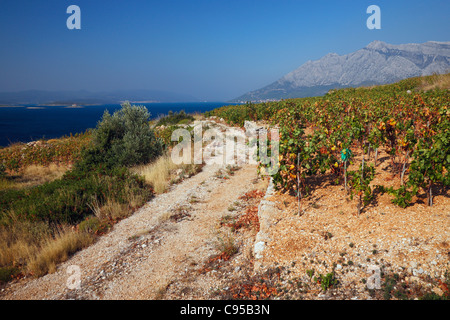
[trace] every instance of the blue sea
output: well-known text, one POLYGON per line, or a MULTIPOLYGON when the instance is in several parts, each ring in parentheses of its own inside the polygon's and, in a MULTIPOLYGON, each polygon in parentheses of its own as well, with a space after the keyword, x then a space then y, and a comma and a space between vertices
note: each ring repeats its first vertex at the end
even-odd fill
MULTIPOLYGON (((68 108, 65 106, 47 106, 25 105, 22 107, 0 107, 0 146, 4 147, 17 142, 28 142, 43 139, 49 139, 58 138, 67 135, 84 132, 88 129, 95 128, 97 124, 101 119, 106 109, 112 114, 121 108, 121 104, 108 104, 106 105, 85 106, 81 108, 68 108)), ((187 113, 199 112, 202 113, 226 105, 230 105, 230 103, 220 102, 188 102, 184 103, 136 103, 136 105, 144 105, 149 111, 153 119, 163 115, 167 115, 169 111, 177 112, 183 110, 187 113)))

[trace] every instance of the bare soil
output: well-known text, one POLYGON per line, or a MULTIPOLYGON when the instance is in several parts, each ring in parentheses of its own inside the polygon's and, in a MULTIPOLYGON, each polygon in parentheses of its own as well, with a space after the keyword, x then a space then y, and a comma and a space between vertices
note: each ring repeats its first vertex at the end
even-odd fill
MULTIPOLYGON (((299 215, 296 196, 277 193, 267 199, 276 206, 276 221, 266 230, 268 237, 262 257, 255 260, 254 252, 255 238, 260 229, 258 210, 268 185, 268 179, 259 177, 255 166, 243 163, 232 169, 223 165, 206 164, 201 172, 173 187, 166 193, 156 197, 133 215, 114 226, 113 230, 103 236, 93 245, 76 254, 69 260, 59 266, 56 272, 37 279, 28 277, 10 282, 0 293, 0 299, 201 299, 404 299, 418 299, 429 293, 442 298, 449 294, 448 287, 450 264, 450 202, 448 189, 436 187, 433 207, 426 206, 423 194, 416 197, 410 207, 403 209, 391 203, 392 195, 378 193, 360 215, 356 214, 356 199, 351 200, 341 184, 334 184, 331 175, 309 180, 311 192, 302 202, 303 213, 299 215), (81 272, 81 285, 73 290, 69 288, 71 266, 77 266, 81 272), (381 287, 369 290, 367 282, 374 268, 380 270, 381 287), (325 280, 329 274, 332 280, 327 286, 325 280)), ((380 150, 374 185, 380 184, 398 186, 400 178, 392 175, 388 157, 380 150)), ((355 164, 361 155, 356 152, 355 164)))

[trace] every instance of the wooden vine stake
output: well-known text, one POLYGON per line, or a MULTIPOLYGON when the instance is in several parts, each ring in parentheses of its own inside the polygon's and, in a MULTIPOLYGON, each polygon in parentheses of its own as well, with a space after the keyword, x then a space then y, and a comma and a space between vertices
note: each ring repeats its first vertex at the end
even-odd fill
POLYGON ((362 160, 362 166, 361 179, 361 183, 364 179, 364 172, 365 156, 363 151, 362 160))
POLYGON ((345 191, 348 192, 347 183, 347 168, 346 164, 347 162, 345 159, 344 164, 344 181, 345 191))
POLYGON ((347 179, 347 162, 350 158, 351 156, 351 152, 349 149, 345 149, 341 151, 341 159, 344 163, 344 181, 345 191, 348 192, 347 179))
POLYGON ((403 187, 404 183, 404 174, 406 170, 406 164, 408 160, 409 156, 409 150, 406 155, 404 163, 403 162, 403 167, 401 175, 401 184, 403 187))
POLYGON ((297 160, 297 194, 298 210, 298 214, 299 216, 303 214, 303 212, 301 206, 301 199, 300 182, 300 175, 299 171, 300 157, 300 153, 298 153, 297 160))
POLYGON ((432 206, 433 205, 432 188, 432 182, 430 181, 429 183, 427 195, 427 201, 429 206, 432 206))
MULTIPOLYGON (((364 170, 365 158, 364 151, 363 149, 362 159, 361 174, 360 183, 362 186, 364 179, 364 170)), ((359 201, 357 209, 358 213, 358 215, 360 215, 362 208, 362 193, 360 190, 359 195, 359 201)))

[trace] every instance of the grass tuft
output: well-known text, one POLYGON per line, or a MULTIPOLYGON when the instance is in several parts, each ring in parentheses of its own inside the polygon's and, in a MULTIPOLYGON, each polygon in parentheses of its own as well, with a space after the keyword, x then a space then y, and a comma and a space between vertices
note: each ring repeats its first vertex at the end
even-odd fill
POLYGON ((39 251, 33 258, 32 256, 27 264, 27 268, 30 273, 36 276, 41 276, 46 274, 55 272, 58 264, 65 261, 73 254, 79 250, 84 248, 93 243, 95 238, 91 234, 84 232, 77 232, 67 227, 66 227, 59 230, 53 238, 46 239, 39 251))
POLYGON ((132 169, 133 172, 143 177, 148 184, 152 185, 156 194, 161 194, 167 191, 171 184, 176 183, 181 180, 186 176, 190 177, 195 174, 200 170, 201 166, 193 164, 175 164, 172 160, 169 153, 166 153, 151 164, 142 166, 138 166, 132 169))

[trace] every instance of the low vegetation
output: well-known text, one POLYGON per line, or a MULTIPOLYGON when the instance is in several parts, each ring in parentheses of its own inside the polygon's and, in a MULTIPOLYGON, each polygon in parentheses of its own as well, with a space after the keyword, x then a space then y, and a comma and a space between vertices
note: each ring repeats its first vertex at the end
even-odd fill
POLYGON ((88 148, 83 149, 81 156, 82 160, 76 163, 76 167, 84 171, 99 167, 112 168, 120 166, 127 167, 151 162, 162 154, 163 146, 161 140, 157 138, 149 125, 150 114, 146 108, 142 106, 131 106, 128 102, 112 115, 105 111, 102 120, 94 131, 92 137, 92 141, 88 148))
POLYGON ((60 138, 62 139, 43 140, 27 143, 17 143, 6 148, 0 148, 0 177, 2 171, 13 173, 21 173, 27 168, 34 165, 42 167, 52 165, 71 165, 81 159, 81 150, 87 146, 91 140, 91 130, 87 132, 60 138))
POLYGON ((160 194, 167 191, 171 184, 175 184, 182 180, 195 174, 201 169, 201 165, 191 164, 175 164, 171 158, 169 152, 166 152, 155 161, 149 164, 138 166, 131 168, 131 171, 144 178, 145 182, 152 185, 156 194, 160 194))
MULTIPOLYGON (((77 251, 93 243, 98 236, 108 232, 115 223, 127 217, 158 193, 165 192, 169 185, 198 172, 200 166, 190 165, 174 165, 168 155, 168 146, 156 135, 149 122, 150 114, 145 107, 135 106, 125 103, 120 110, 111 115, 106 111, 96 128, 85 133, 59 139, 22 144, 16 144, 0 150, 0 283, 28 274, 39 276, 55 271, 57 264, 64 261, 77 251)), ((176 115, 186 119, 191 119, 186 114, 182 113, 176 115)))
MULTIPOLYGON (((243 126, 246 121, 253 120, 278 128, 280 133, 279 145, 280 149, 279 170, 273 177, 276 188, 279 192, 278 199, 294 199, 299 201, 278 202, 280 206, 305 202, 303 208, 311 217, 321 213, 317 209, 324 205, 316 199, 330 195, 323 190, 339 185, 345 190, 345 203, 355 205, 353 215, 375 207, 384 215, 380 200, 388 199, 398 207, 389 212, 407 213, 412 211, 401 209, 414 205, 424 214, 434 209, 422 210, 423 204, 433 207, 433 196, 442 209, 442 196, 447 197, 450 183, 450 145, 449 74, 407 79, 391 85, 333 90, 324 96, 236 106, 228 106, 211 111, 206 115, 222 118, 231 125, 243 126), (383 193, 388 194, 381 199, 383 193)), ((264 283, 270 289, 270 298, 281 299, 354 299, 357 285, 347 285, 347 276, 359 268, 365 268, 353 257, 344 257, 347 252, 341 252, 330 273, 328 262, 315 260, 308 255, 300 268, 304 268, 306 272, 296 279, 288 268, 281 276, 282 280, 265 277, 249 283, 233 283, 225 292, 226 298, 243 299, 260 299, 260 284, 264 283)), ((447 300, 450 296, 448 271, 442 276, 444 272, 415 275, 415 271, 402 267, 398 274, 383 266, 381 270, 381 289, 375 290, 367 289, 373 299, 402 299, 447 300)), ((383 265, 386 257, 381 249, 375 246, 368 251, 371 256, 363 261, 383 265)), ((279 235, 285 230, 298 230, 289 224, 298 210, 289 209, 283 226, 272 232, 279 235)), ((335 242, 340 236, 333 231, 318 231, 325 242, 335 242)), ((229 212, 220 223, 235 228, 238 219, 229 212)), ((280 242, 287 246, 297 237, 288 238, 284 243, 280 238, 274 247, 281 248, 280 242)), ((355 220, 372 219, 372 211, 367 210, 367 215, 361 215, 355 220)), ((330 209, 334 203, 327 201, 328 208, 324 208, 331 216, 335 210, 330 209)), ((293 260, 291 268, 293 274, 299 270, 293 260)), ((275 265, 285 257, 272 259, 275 265)), ((355 247, 355 242, 348 242, 349 249, 355 247)), ((449 249, 445 241, 444 257, 449 249)), ((376 227, 376 233, 387 231, 376 227)), ((260 163, 261 173, 266 166, 260 163)), ((343 215, 343 211, 336 210, 336 214, 343 215)), ((366 284, 367 279, 363 278, 360 283, 366 284)))
MULTIPOLYGON (((393 196, 392 202, 406 208, 412 204, 415 198, 426 196, 428 206, 433 206, 433 192, 438 189, 447 188, 450 184, 450 139, 449 80, 450 74, 407 79, 394 84, 379 86, 334 90, 322 97, 283 100, 275 102, 222 107, 206 113, 206 115, 220 117, 232 125, 242 126, 246 120, 262 121, 279 128, 280 139, 268 142, 279 144, 279 170, 273 176, 275 187, 282 192, 287 192, 299 196, 299 201, 310 193, 310 179, 325 177, 333 184, 342 184, 351 198, 355 197, 357 201, 355 210, 359 215, 374 198, 375 186, 371 184, 377 172, 379 161, 377 157, 380 150, 387 153, 390 165, 388 169, 396 181, 390 183, 396 186, 377 186, 379 192, 387 192, 393 196)), ((260 172, 267 172, 267 165, 260 163, 260 172)))
POLYGON ((187 124, 191 122, 195 119, 193 115, 185 113, 185 112, 186 111, 182 110, 178 112, 175 112, 169 111, 168 115, 162 117, 156 122, 156 126, 170 126, 180 124, 187 124))

